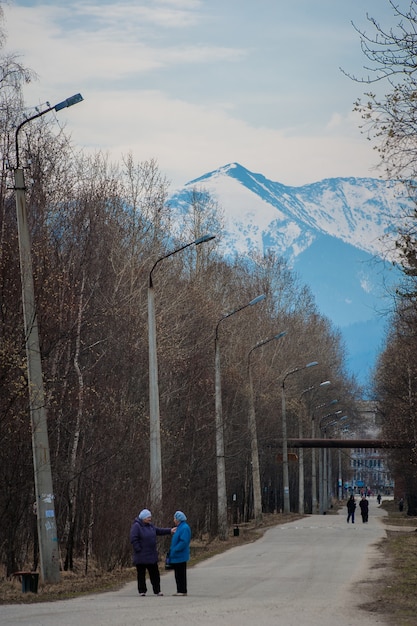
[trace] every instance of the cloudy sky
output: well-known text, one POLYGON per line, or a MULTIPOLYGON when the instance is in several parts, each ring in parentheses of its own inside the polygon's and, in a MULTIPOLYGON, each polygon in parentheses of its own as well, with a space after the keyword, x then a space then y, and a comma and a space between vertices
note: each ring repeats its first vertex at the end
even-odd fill
MULTIPOLYGON (((85 101, 56 115, 65 124, 75 144, 90 150, 102 149, 115 161, 131 151, 138 162, 154 157, 174 188, 230 162, 239 162, 245 167, 287 185, 300 185, 335 176, 380 176, 376 169, 377 155, 359 129, 359 119, 352 111, 354 102, 367 88, 345 77, 339 68, 363 76, 366 60, 361 52, 359 38, 351 22, 371 33, 367 12, 387 27, 394 22, 388 0, 82 0, 65 1, 39 0, 10 0, 4 7, 8 51, 20 54, 22 62, 37 72, 38 81, 24 89, 28 108, 49 101, 52 105, 80 91, 85 101)), ((400 6, 409 6, 409 0, 397 0, 400 6)))

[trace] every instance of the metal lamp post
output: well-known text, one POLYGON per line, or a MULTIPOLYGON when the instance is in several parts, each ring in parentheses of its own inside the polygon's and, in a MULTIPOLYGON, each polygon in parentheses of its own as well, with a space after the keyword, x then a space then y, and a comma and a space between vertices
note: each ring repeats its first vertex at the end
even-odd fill
MULTIPOLYGON (((316 449, 312 448, 312 513, 318 513, 317 490, 317 480, 316 459, 315 450, 316 449)), ((319 506, 322 507, 322 495, 321 490, 322 486, 321 475, 321 463, 319 460, 319 491, 320 489, 319 498, 319 506)), ((315 440, 315 416, 313 411, 311 418, 311 438, 315 440)), ((315 410, 328 406, 336 404, 339 400, 335 399, 330 402, 315 407, 315 410)), ((321 456, 318 458, 321 459, 321 456)))
POLYGON ((255 524, 258 524, 262 519, 262 499, 260 473, 258 444, 254 397, 252 373, 250 358, 253 351, 267 344, 272 341, 285 336, 287 331, 283 331, 266 340, 260 342, 251 349, 248 354, 248 369, 249 391, 249 408, 248 421, 251 443, 251 452, 252 474, 255 524))
POLYGON ((218 512, 218 533, 221 540, 226 540, 228 535, 227 512, 227 494, 226 485, 225 462, 224 429, 224 424, 222 412, 221 385, 220 350, 219 341, 219 326, 221 322, 242 310, 250 306, 255 305, 265 299, 266 295, 260 295, 245 305, 240 307, 225 315, 217 322, 215 333, 215 413, 216 435, 216 458, 217 480, 218 512))
MULTIPOLYGON (((322 482, 322 487, 321 491, 322 495, 320 505, 320 512, 323 513, 327 510, 328 506, 329 484, 328 458, 327 453, 327 448, 322 448, 322 468, 321 472, 322 482)), ((342 413, 342 410, 338 410, 338 411, 328 414, 322 417, 319 423, 320 432, 324 433, 324 438, 326 438, 326 428, 330 423, 326 425, 323 432, 322 425, 323 421, 328 418, 333 417, 342 413)))
MULTIPOLYGON (((304 514, 304 449, 300 447, 299 452, 299 504, 298 511, 300 514, 304 514)), ((331 381, 327 380, 320 383, 320 384, 311 386, 303 391, 300 396, 301 397, 308 393, 331 384, 331 381)), ((303 435, 303 428, 302 419, 300 415, 299 420, 299 438, 302 439, 303 435)), ((312 455, 316 454, 315 453, 315 449, 313 448, 311 449, 312 455)), ((312 482, 312 490, 313 488, 313 480, 312 482)), ((314 487, 316 490, 316 486, 314 483, 314 487)), ((315 482, 315 475, 314 480, 315 482)))
POLYGON ((283 480, 284 502, 284 513, 290 513, 290 503, 289 482, 288 459, 288 447, 287 426, 286 413, 285 390, 285 382, 288 376, 289 376, 305 369, 318 365, 318 361, 313 361, 301 367, 297 367, 287 372, 284 377, 281 384, 282 408, 282 445, 283 467, 283 480))
POLYGON ((152 273, 157 265, 163 260, 193 245, 199 245, 215 238, 215 236, 208 234, 182 246, 157 259, 152 268, 149 274, 148 293, 148 321, 149 365, 149 405, 150 427, 150 496, 151 506, 160 514, 162 505, 162 471, 161 448, 160 423, 159 398, 158 372, 157 353, 156 330, 155 297, 152 277, 152 273))
POLYGON ((27 362, 33 457, 37 523, 41 575, 44 583, 56 583, 60 580, 59 561, 59 551, 56 522, 47 421, 37 318, 35 299, 30 235, 26 207, 24 171, 20 166, 18 134, 24 125, 53 110, 58 111, 84 100, 79 93, 70 98, 26 119, 17 127, 15 135, 16 165, 14 172, 20 265, 22 289, 22 298, 27 362))
MULTIPOLYGON (((333 473, 332 468, 332 458, 329 449, 328 452, 325 448, 326 456, 326 461, 324 467, 324 471, 326 471, 325 488, 325 503, 328 508, 329 497, 333 491, 331 489, 333 473)), ((325 424, 323 433, 325 439, 327 436, 327 428, 338 425, 340 426, 340 422, 341 422, 349 418, 346 414, 345 416, 339 417, 325 424)), ((341 467, 341 451, 339 447, 338 451, 339 455, 339 465, 338 488, 338 497, 340 492, 339 485, 341 486, 342 482, 341 467)), ((343 412, 340 410, 328 416, 329 417, 340 415, 343 412)))
MULTIPOLYGON (((338 499, 340 502, 343 498, 343 491, 342 464, 342 455, 341 448, 338 448, 338 499)), ((347 427, 343 429, 342 428, 342 433, 345 433, 348 429, 347 427)), ((344 416, 347 418, 348 420, 348 416, 344 416)), ((344 419, 346 418, 342 418, 340 419, 344 419)))

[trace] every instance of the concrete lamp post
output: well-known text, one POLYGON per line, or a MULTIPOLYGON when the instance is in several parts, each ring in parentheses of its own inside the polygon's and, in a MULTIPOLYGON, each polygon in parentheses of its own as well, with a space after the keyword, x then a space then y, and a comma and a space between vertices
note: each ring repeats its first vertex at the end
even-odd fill
POLYGON ((244 309, 257 304, 265 299, 266 295, 260 295, 244 305, 221 317, 216 326, 215 333, 215 415, 216 437, 216 457, 217 479, 218 520, 218 533, 221 540, 226 540, 228 535, 227 510, 227 494, 226 485, 225 462, 224 429, 224 424, 222 412, 221 383, 220 349, 219 340, 219 327, 221 322, 244 309))
POLYGON ((313 361, 301 367, 297 367, 288 371, 282 380, 281 386, 282 406, 282 445, 283 467, 283 474, 284 508, 284 513, 290 513, 290 501, 289 482, 288 459, 288 446, 287 427, 286 412, 285 389, 285 380, 291 375, 311 367, 318 365, 318 361, 313 361))
POLYGON ((255 350, 265 345, 274 340, 280 339, 287 334, 287 331, 283 331, 266 340, 262 341, 257 344, 249 351, 247 360, 249 388, 249 406, 248 421, 251 444, 252 483, 253 483, 254 512, 255 522, 257 525, 262 519, 262 498, 260 474, 258 444, 254 396, 251 363, 250 357, 255 350))
MULTIPOLYGON (((324 464, 323 468, 324 484, 324 501, 325 511, 328 507, 331 494, 332 476, 332 461, 330 451, 325 448, 324 450, 324 464)), ((342 409, 327 417, 335 417, 337 418, 325 423, 322 433, 325 440, 327 437, 327 429, 338 425, 342 422, 348 419, 348 415, 337 417, 342 413, 342 409)), ((339 447, 338 451, 339 453, 339 472, 338 483, 341 487, 342 476, 341 478, 341 451, 339 447)))
MULTIPOLYGON (((320 476, 321 476, 321 463, 319 466, 320 475, 319 478, 319 501, 317 501, 317 478, 316 459, 315 450, 313 447, 312 452, 312 514, 320 512, 318 509, 319 505, 321 508, 322 497, 321 490, 322 484, 320 476)), ((315 415, 314 411, 329 406, 339 403, 337 399, 335 399, 327 403, 316 406, 311 415, 311 439, 315 439, 315 415)), ((321 457, 319 455, 319 460, 321 457)))
MULTIPOLYGON (((338 449, 338 500, 341 501, 343 497, 343 492, 342 461, 342 452, 340 446, 338 449)), ((348 421, 349 417, 348 414, 340 419, 340 421, 347 419, 348 421)), ((348 429, 348 427, 346 427, 341 430, 342 434, 346 432, 348 429)))
MULTIPOLYGON (((320 503, 320 511, 323 515, 328 508, 329 483, 328 468, 328 459, 327 448, 322 448, 322 460, 321 479, 322 483, 320 503)), ((329 418, 333 418, 337 415, 341 414, 343 410, 339 410, 328 414, 324 416, 320 419, 319 426, 320 431, 324 434, 324 438, 326 438, 326 429, 329 424, 334 422, 326 424, 323 431, 322 425, 324 421, 329 418)))
POLYGON ((27 361, 29 398, 31 424, 37 523, 41 577, 45 583, 56 583, 60 579, 58 543, 50 455, 44 390, 34 285, 30 234, 27 216, 24 172, 20 165, 19 142, 19 133, 24 125, 52 111, 57 111, 81 102, 83 98, 79 93, 66 100, 44 110, 24 120, 16 129, 15 138, 16 166, 14 173, 20 264, 24 326, 27 361))
POLYGON ((154 264, 149 274, 148 291, 148 339, 149 361, 149 406, 150 428, 150 506, 159 513, 161 513, 162 503, 162 470, 161 447, 160 422, 159 397, 158 371, 156 330, 155 297, 152 274, 157 265, 163 260, 193 245, 197 246, 215 238, 214 235, 207 234, 172 251, 158 258, 154 264))
MULTIPOLYGON (((299 452, 299 502, 298 511, 300 514, 304 514, 304 449, 300 447, 299 452)), ((322 388, 331 384, 331 381, 327 380, 320 383, 320 384, 311 386, 303 391, 300 395, 301 399, 306 393, 311 393, 315 390, 322 388)), ((302 418, 303 417, 299 416, 299 438, 302 439, 303 437, 303 427, 302 418)), ((315 476, 314 477, 314 485, 313 482, 313 475, 312 477, 312 488, 316 489, 315 476)), ((313 447, 311 451, 313 456, 315 455, 315 451, 313 447)))

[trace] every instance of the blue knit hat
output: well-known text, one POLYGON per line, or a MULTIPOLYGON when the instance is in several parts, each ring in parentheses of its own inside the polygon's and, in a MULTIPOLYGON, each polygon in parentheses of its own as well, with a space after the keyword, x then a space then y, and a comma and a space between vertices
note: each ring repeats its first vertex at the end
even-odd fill
POLYGON ((151 512, 147 509, 143 509, 139 514, 138 516, 140 520, 142 520, 152 516, 151 512))
POLYGON ((174 515, 174 518, 180 522, 188 520, 184 513, 180 511, 176 511, 174 515))

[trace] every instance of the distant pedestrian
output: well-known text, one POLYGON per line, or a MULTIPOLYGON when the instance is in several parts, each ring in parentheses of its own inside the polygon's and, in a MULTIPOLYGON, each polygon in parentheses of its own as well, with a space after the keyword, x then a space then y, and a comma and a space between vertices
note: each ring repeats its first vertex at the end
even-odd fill
POLYGON ((404 501, 402 497, 399 502, 399 511, 402 512, 403 512, 404 506, 404 501))
POLYGON ((377 501, 380 506, 381 500, 381 494, 378 493, 377 497, 377 501))
POLYGON ((347 507, 348 513, 347 518, 347 522, 348 524, 351 518, 352 523, 354 523, 355 515, 356 503, 353 494, 352 494, 349 499, 347 503, 347 507))
POLYGON ((369 503, 365 496, 363 496, 359 504, 361 510, 361 514, 363 522, 363 523, 367 523, 368 522, 369 508, 369 503))
POLYGON ((176 530, 172 537, 170 551, 169 550, 170 561, 174 570, 177 592, 172 595, 179 596, 187 596, 187 563, 190 557, 190 550, 191 530, 186 521, 188 519, 182 511, 176 511, 174 515, 174 522, 176 530))
POLYGON ((151 512, 147 509, 143 509, 133 523, 131 527, 130 536, 130 541, 133 547, 133 562, 136 567, 137 575, 138 595, 145 596, 147 592, 146 577, 146 569, 148 572, 151 584, 155 595, 162 596, 160 584, 160 574, 158 566, 158 554, 156 542, 157 535, 168 535, 175 532, 176 528, 158 528, 153 525, 151 512))

